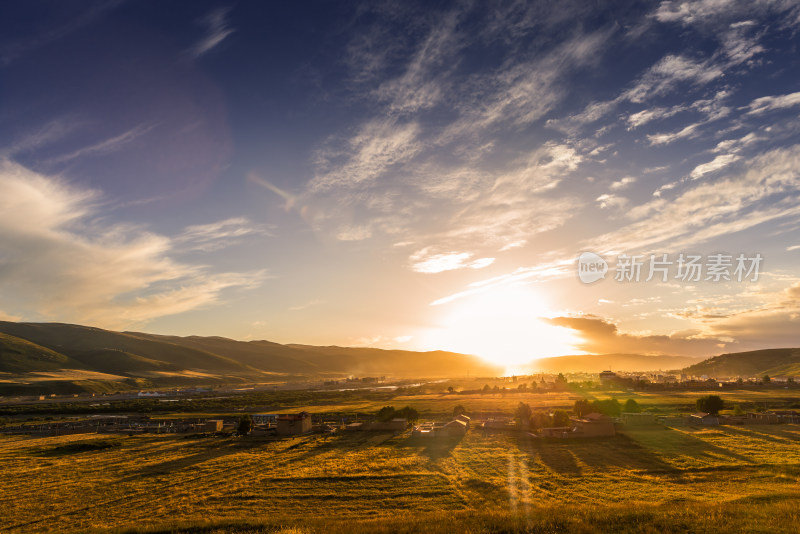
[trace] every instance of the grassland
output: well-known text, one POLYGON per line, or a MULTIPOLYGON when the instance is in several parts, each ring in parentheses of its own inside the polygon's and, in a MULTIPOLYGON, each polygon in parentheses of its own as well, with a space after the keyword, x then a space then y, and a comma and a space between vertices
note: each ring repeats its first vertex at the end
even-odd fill
POLYGON ((794 532, 800 516, 800 425, 766 426, 635 430, 614 437, 592 440, 548 441, 521 434, 487 434, 473 430, 459 442, 418 441, 407 437, 364 433, 286 438, 190 438, 178 436, 100 436, 88 434, 46 438, 0 437, 0 532, 66 532, 113 529, 119 532, 494 532, 700 532, 731 531, 794 532))

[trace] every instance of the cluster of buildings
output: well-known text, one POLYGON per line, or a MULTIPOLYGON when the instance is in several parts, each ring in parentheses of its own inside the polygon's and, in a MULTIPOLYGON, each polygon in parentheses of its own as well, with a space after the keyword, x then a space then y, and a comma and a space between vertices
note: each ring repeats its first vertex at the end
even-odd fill
POLYGON ((570 426, 561 427, 541 428, 541 437, 559 438, 596 437, 614 436, 616 433, 614 419, 605 415, 597 413, 591 413, 581 417, 576 417, 570 418, 570 426))
POLYGON ((412 437, 429 438, 459 438, 464 436, 469 429, 471 421, 471 418, 463 414, 457 416, 452 420, 448 422, 426 422, 419 425, 415 426, 412 432, 412 437))

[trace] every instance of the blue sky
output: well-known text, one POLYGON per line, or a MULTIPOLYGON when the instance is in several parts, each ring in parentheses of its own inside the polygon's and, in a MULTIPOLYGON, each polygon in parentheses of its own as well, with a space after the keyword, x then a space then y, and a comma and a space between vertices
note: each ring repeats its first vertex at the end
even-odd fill
POLYGON ((695 2, 35 2, 4 2, 0 16, 0 315, 11 320, 74 322, 108 328, 306 343, 460 350, 511 362, 548 354, 615 351, 707 355, 734 350, 798 344, 800 304, 800 144, 799 7, 795 2, 706 0, 695 2), (680 254, 763 257, 758 280, 687 280, 616 281, 614 271, 619 254, 678 258, 680 254), (597 252, 612 265, 607 279, 584 285, 576 275, 575 260, 582 251, 597 252))

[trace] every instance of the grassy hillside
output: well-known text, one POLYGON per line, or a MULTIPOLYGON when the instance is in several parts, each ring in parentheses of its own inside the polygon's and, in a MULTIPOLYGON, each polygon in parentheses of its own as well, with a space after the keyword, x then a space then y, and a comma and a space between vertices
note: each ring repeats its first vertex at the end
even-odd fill
POLYGON ((85 369, 85 365, 69 357, 47 348, 11 335, 0 333, 0 372, 15 373, 24 373, 38 371, 46 371, 65 368, 85 369))
POLYGON ((688 367, 684 371, 688 374, 698 376, 706 375, 720 377, 749 376, 762 376, 766 374, 772 376, 781 375, 800 376, 800 348, 785 348, 783 349, 769 349, 736 353, 723 354, 688 367))
POLYGON ((278 373, 311 374, 318 372, 317 366, 304 360, 310 355, 304 352, 280 344, 267 341, 258 341, 244 342, 216 336, 211 337, 191 336, 187 337, 171 336, 137 333, 128 333, 134 336, 145 339, 149 339, 203 351, 226 357, 261 370, 278 373))
POLYGON ((86 356, 92 363, 92 368, 98 371, 113 373, 121 372, 120 358, 130 360, 133 355, 136 361, 135 365, 138 370, 163 370, 164 366, 170 364, 182 369, 201 369, 219 372, 249 372, 247 366, 232 359, 200 350, 169 343, 161 342, 128 334, 77 325, 53 323, 17 323, 0 321, 0 331, 32 342, 76 359, 86 356), (147 360, 152 361, 147 366, 147 360))
POLYGON ((585 372, 598 373, 604 370, 625 371, 651 371, 680 369, 688 365, 696 363, 699 359, 695 358, 678 356, 667 356, 663 355, 653 356, 634 354, 604 354, 600 355, 574 355, 546 358, 542 358, 531 363, 533 371, 549 372, 553 373, 560 372, 585 372))
POLYGON ((473 375, 494 376, 503 372, 503 367, 494 366, 474 356, 442 351, 418 352, 369 348, 353 348, 333 346, 323 347, 292 344, 287 346, 308 353, 307 360, 314 363, 323 371, 335 371, 358 375, 389 375, 403 377, 451 377, 473 375))
POLYGON ((488 364, 477 357, 442 351, 422 352, 360 348, 284 345, 264 340, 245 342, 219 337, 190 336, 186 337, 158 335, 132 332, 116 332, 77 325, 54 323, 17 323, 0 321, 0 332, 7 340, 0 363, 0 371, 19 373, 34 371, 76 368, 133 378, 142 377, 153 381, 152 386, 190 384, 205 380, 211 383, 251 381, 261 381, 268 374, 276 374, 286 377, 312 377, 339 375, 413 377, 493 376, 504 370, 488 364))

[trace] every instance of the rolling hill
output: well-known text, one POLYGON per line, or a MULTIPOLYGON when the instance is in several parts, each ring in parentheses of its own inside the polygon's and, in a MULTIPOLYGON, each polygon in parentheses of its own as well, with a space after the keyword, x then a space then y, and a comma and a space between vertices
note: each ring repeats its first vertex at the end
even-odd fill
MULTIPOLYGON (((264 340, 244 342, 215 336, 171 336, 132 332, 116 332, 84 326, 58 323, 20 323, 0 321, 0 373, 8 373, 17 377, 4 377, 6 382, 42 385, 42 378, 33 374, 70 368, 76 378, 94 372, 116 377, 115 389, 206 383, 258 382, 276 379, 297 379, 330 376, 365 375, 411 378, 498 374, 502 369, 489 365, 477 357, 441 351, 425 352, 338 347, 318 347, 302 345, 284 345, 264 340)), ((70 380, 70 387, 80 387, 81 378, 70 380)), ((65 377, 53 381, 66 382, 65 377)), ((63 377, 70 373, 55 373, 63 377)))
POLYGON ((4 333, 0 333, 0 372, 11 373, 20 373, 40 371, 48 371, 66 368, 85 369, 85 365, 78 361, 52 350, 23 339, 4 333))
POLYGON ((114 332, 85 326, 56 323, 17 323, 0 321, 0 332, 21 338, 64 355, 79 362, 81 366, 101 372, 113 374, 150 371, 162 372, 168 369, 199 369, 222 373, 247 373, 253 370, 235 360, 209 352, 123 333, 114 332))
POLYGON ((494 366, 475 356, 443 351, 418 352, 410 351, 330 346, 324 347, 293 344, 287 346, 304 352, 306 360, 315 364, 322 370, 330 372, 343 372, 356 375, 386 375, 415 378, 422 377, 485 376, 495 376, 503 372, 503 367, 494 366))
POLYGON ((561 372, 577 372, 598 373, 604 370, 643 372, 674 370, 696 363, 701 359, 681 356, 667 356, 661 355, 653 356, 634 354, 603 354, 599 355, 572 355, 538 359, 531 363, 532 370, 538 372, 556 373, 561 372))
POLYGON ((256 341, 244 342, 216 336, 211 337, 193 336, 184 337, 159 335, 140 333, 127 333, 141 339, 147 339, 220 355, 260 370, 275 373, 302 374, 313 374, 320 371, 318 367, 312 363, 306 361, 307 353, 280 344, 267 341, 256 341))
POLYGON ((768 349, 736 353, 731 353, 719 355, 687 367, 683 371, 687 374, 697 376, 707 375, 713 377, 747 377, 768 375, 773 376, 791 376, 796 377, 800 376, 800 348, 784 348, 780 349, 768 349))

